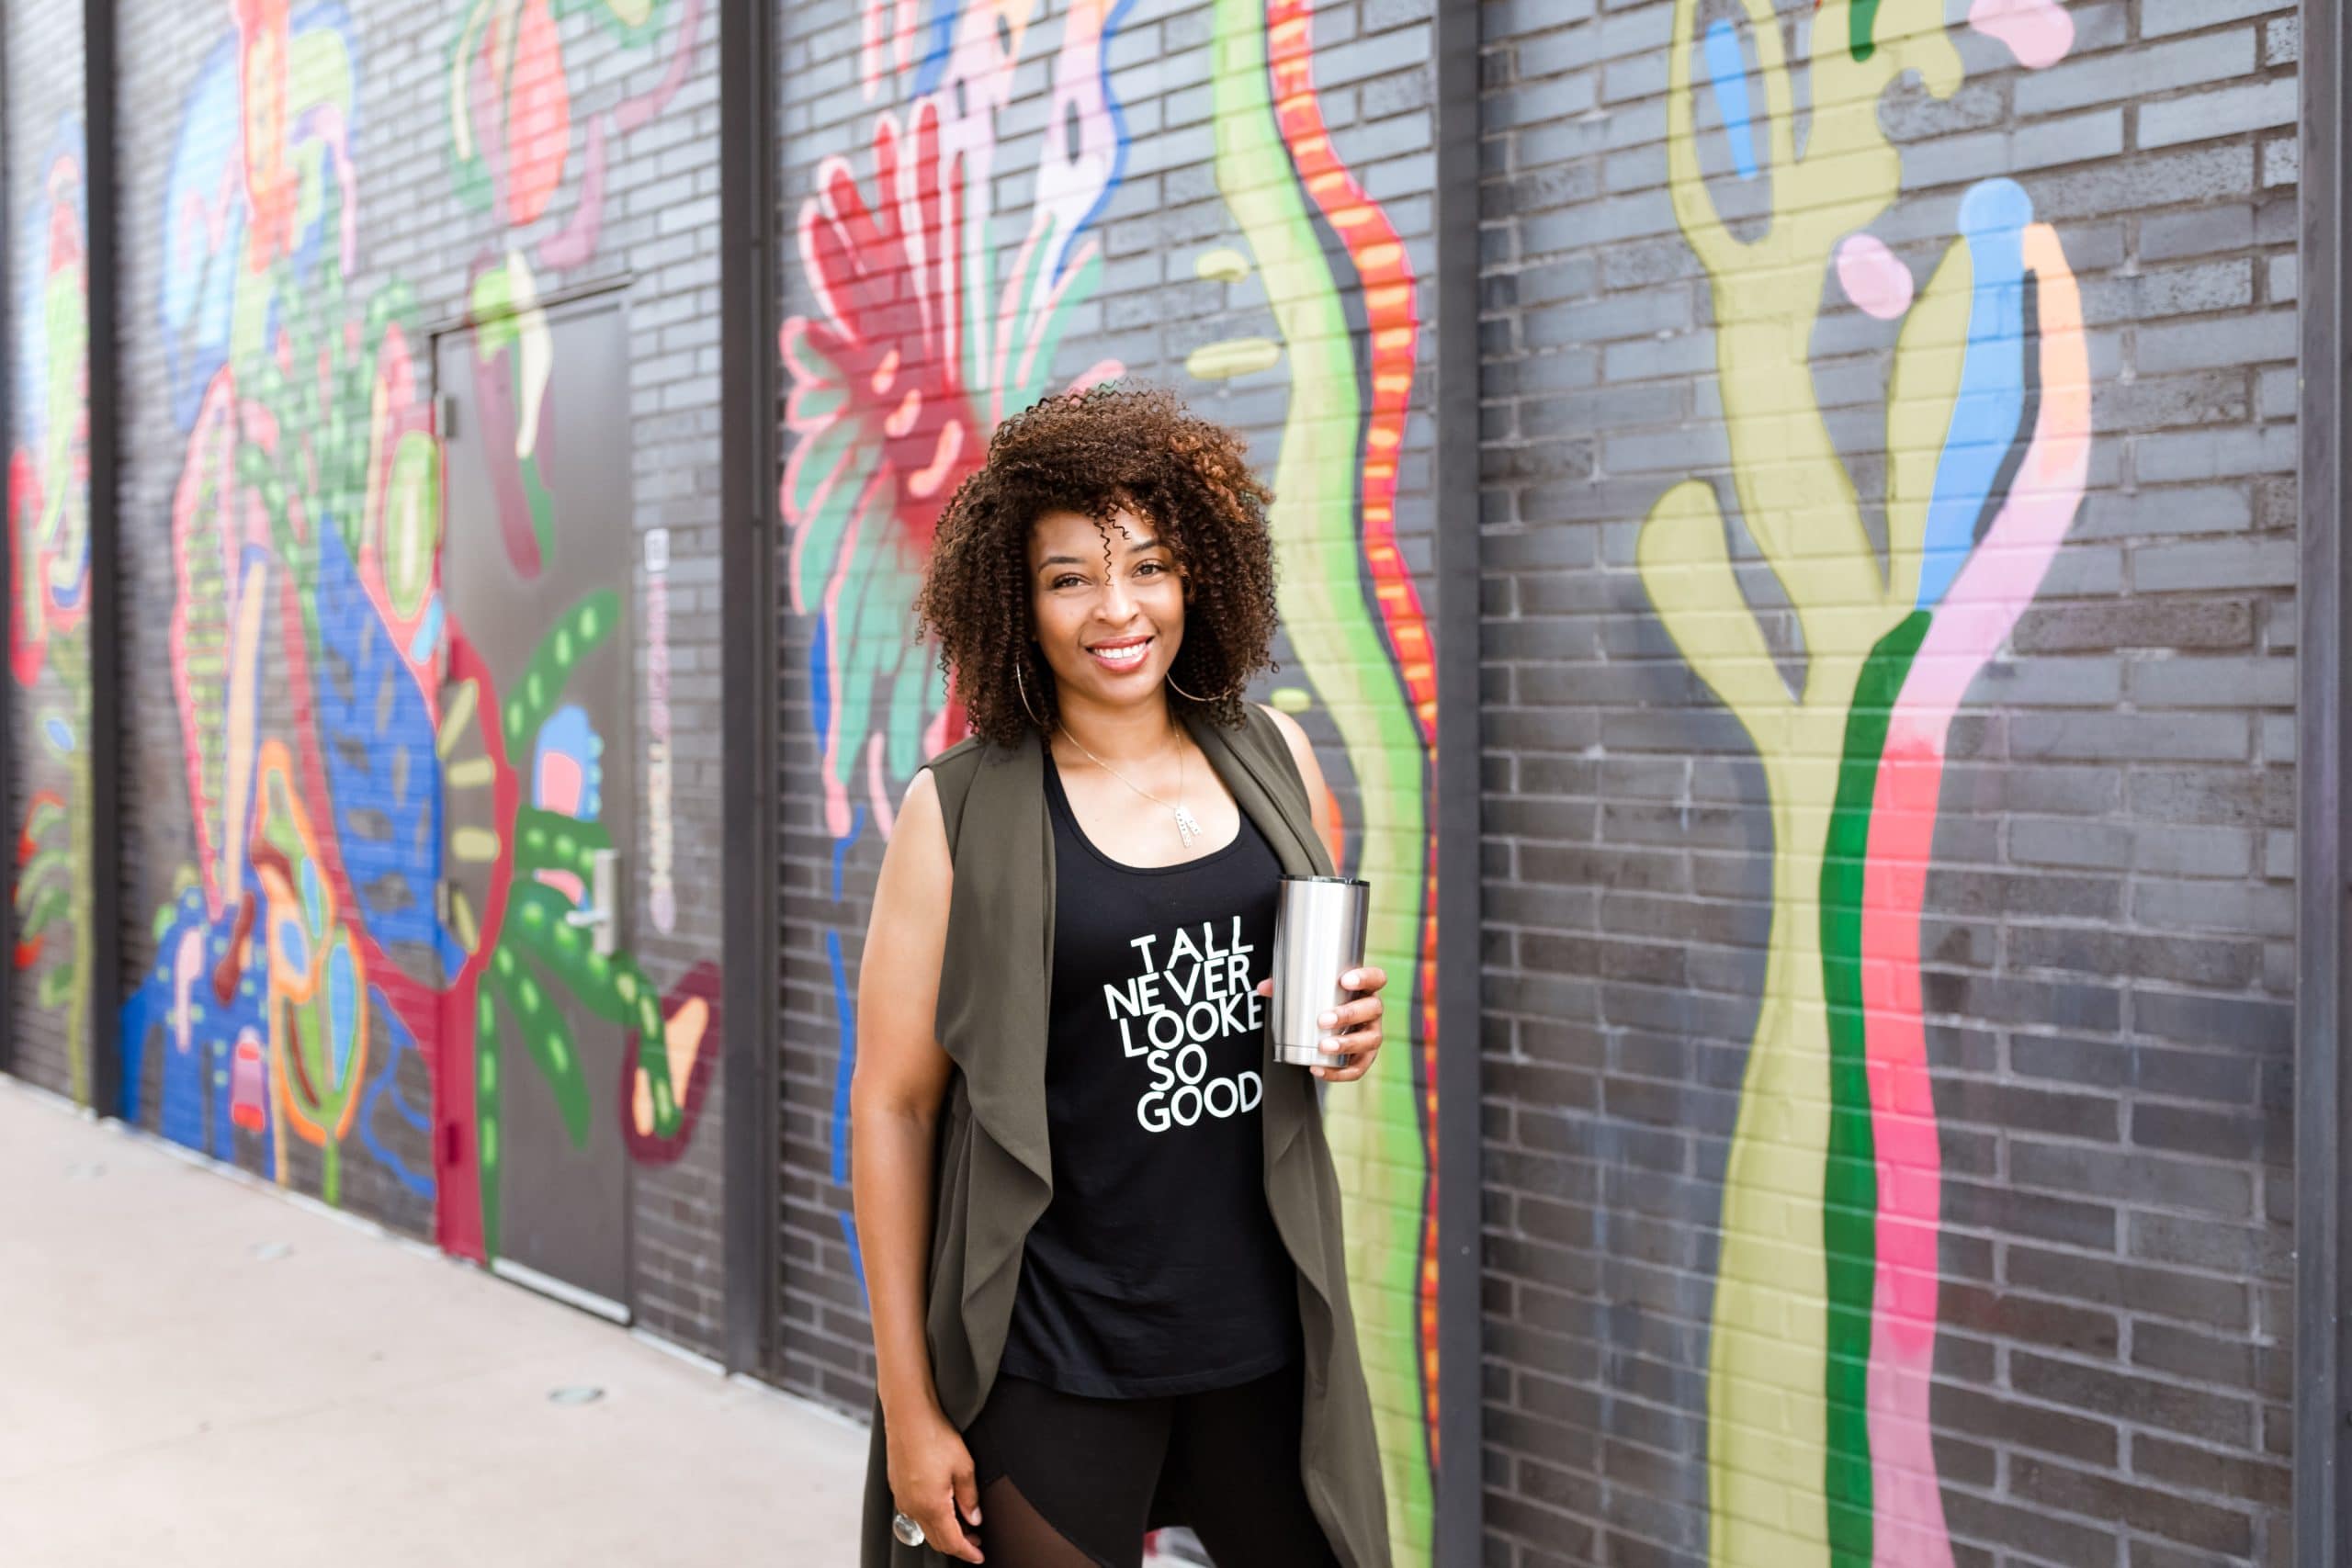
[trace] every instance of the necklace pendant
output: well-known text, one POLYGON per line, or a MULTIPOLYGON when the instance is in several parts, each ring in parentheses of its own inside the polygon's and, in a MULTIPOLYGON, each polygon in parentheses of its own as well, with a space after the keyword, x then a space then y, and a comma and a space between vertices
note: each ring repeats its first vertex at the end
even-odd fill
POLYGON ((1172 808, 1181 840, 1184 847, 1189 848, 1193 840, 1204 831, 1197 820, 1185 806, 1178 805, 1172 808))

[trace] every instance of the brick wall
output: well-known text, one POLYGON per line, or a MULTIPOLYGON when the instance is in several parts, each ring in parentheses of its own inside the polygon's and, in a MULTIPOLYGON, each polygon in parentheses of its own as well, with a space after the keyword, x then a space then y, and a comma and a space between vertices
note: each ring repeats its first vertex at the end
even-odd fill
MULTIPOLYGON (((573 12, 494 5, 217 7, 144 0, 122 11, 126 658, 127 959, 135 968, 121 1034, 135 1117, 150 1128, 477 1258, 497 1250, 495 1116, 522 1094, 574 1100, 635 1164, 629 1212, 583 1221, 630 1227, 629 1306, 656 1333, 709 1349, 720 1334, 718 1044, 718 878, 715 22, 700 0, 573 12), (436 669, 441 460, 433 430, 434 333, 504 299, 516 338, 488 372, 523 411, 559 405, 566 367, 534 359, 548 293, 623 286, 635 568, 627 581, 589 580, 566 563, 562 508, 543 516, 536 567, 514 556, 516 582, 617 612, 618 652, 579 619, 550 617, 538 643, 548 685, 602 645, 632 668, 630 708, 617 733, 583 736, 521 668, 477 669, 460 626, 446 680, 436 669), (567 891, 583 849, 604 837, 626 857, 625 958, 605 968, 568 967, 560 943, 532 938, 514 889, 567 891), (629 1023, 635 1069, 592 1083, 532 1008, 549 995, 629 1023), (444 866, 441 827, 510 784, 515 793, 444 866), (598 818, 595 780, 632 774, 635 818, 598 818), (272 1029, 324 1043, 273 1084, 272 1029), (642 536, 667 530, 667 570, 648 573, 642 536), (479 1033, 475 1003, 498 998, 496 1043, 479 1033), (446 871, 462 905, 444 922, 434 892, 446 871), (667 895, 656 891, 656 849, 673 860, 667 895), (503 921, 482 886, 508 887, 503 921)), ((564 453, 524 434, 505 475, 516 495, 563 489, 564 453)))
POLYGON ((1348 1190, 1352 1291, 1378 1411, 1400 1560, 1427 1561, 1430 1503, 1422 1275, 1429 1188, 1421 1109, 1426 892, 1427 634, 1419 602, 1432 525, 1420 288, 1433 264, 1430 0, 1293 4, 1080 0, 1000 28, 995 8, 941 6, 953 33, 890 31, 891 8, 840 1, 781 6, 780 184, 786 365, 781 745, 784 1070, 781 1381, 861 1412, 871 1396, 870 1339, 848 1221, 846 1111, 858 953, 888 816, 922 758, 947 740, 930 651, 909 643, 922 539, 996 422, 1049 392, 1120 371, 1176 386, 1197 410, 1241 428, 1275 490, 1286 628, 1281 671, 1256 694, 1294 711, 1315 739, 1347 824, 1346 861, 1388 890, 1371 944, 1392 976, 1390 1055, 1383 1076, 1331 1095, 1327 1118, 1348 1190), (887 122, 922 171, 965 175, 967 244, 940 244, 941 210, 922 201, 915 172, 877 171, 876 129, 887 122), (960 358, 906 331, 910 296, 969 323, 960 358), (888 432, 910 392, 953 412, 904 440, 888 432), (917 276, 891 223, 961 265, 917 276), (860 220, 887 191, 904 197, 869 230, 860 220))
MULTIPOLYGON (((1484 5, 1484 1281, 1487 1558, 1531 1565, 2279 1562, 2287 1549, 2296 33, 2288 0, 1982 7, 1988 33, 1928 0, 1782 6, 1776 36, 1726 1, 1487 0, 1484 5)), ((487 1124, 456 1090, 547 1082, 510 1014, 485 1055, 463 954, 494 944, 442 929, 438 812, 482 773, 432 660, 432 338, 479 299, 621 285, 631 444, 629 948, 659 1001, 628 1084, 583 1085, 634 1158, 631 1299, 639 1319, 714 1349, 720 1320, 716 23, 707 0, 665 0, 637 26, 594 7, 122 8, 126 957, 130 1108, 143 1125, 457 1248, 478 1251, 487 1124), (363 993, 366 1056, 326 1048, 283 1100, 265 1049, 363 993), (366 985, 304 987, 311 953, 356 953, 366 985)), ((1346 823, 1345 859, 1398 897, 1374 951, 1397 979, 1376 1084, 1332 1102, 1349 1235, 1403 1562, 1426 1561, 1426 705, 1430 17, 1436 0, 1106 0, 1015 16, 957 6, 903 36, 867 0, 780 0, 782 1313, 771 1373, 787 1387, 861 1410, 872 1366, 848 1223, 846 1079, 858 955, 888 814, 921 758, 948 739, 908 607, 937 502, 1003 415, 1114 370, 1166 380, 1248 434, 1281 495, 1284 668, 1260 694, 1315 736, 1346 823), (962 307, 953 355, 892 323, 910 299, 962 307), (920 174, 960 170, 960 243, 920 174)), ((11 538, 50 551, 16 649, 17 1072, 72 1094, 88 905, 77 810, 74 381, 28 373, 77 330, 78 11, 9 8, 11 538)))
POLYGON ((2293 698, 2295 23, 2285 0, 2152 0, 2010 10, 2006 42, 1945 21, 1942 5, 1883 6, 1863 62, 1844 5, 1779 6, 1780 49, 1720 4, 1674 5, 1494 0, 1486 17, 1487 1364, 1487 1557, 1490 1563, 1926 1562, 2086 1564, 2284 1561, 2287 1545, 2293 698))
POLYGON ((16 1075, 81 1100, 89 1099, 86 1023, 92 912, 86 829, 88 680, 83 604, 87 585, 86 193, 84 168, 84 63, 78 5, 48 0, 10 7, 3 18, 10 78, 0 96, 7 156, 6 360, 12 423, 6 434, 10 550, 17 582, 12 648, 7 823, 14 840, 15 979, 6 1061, 16 1075))

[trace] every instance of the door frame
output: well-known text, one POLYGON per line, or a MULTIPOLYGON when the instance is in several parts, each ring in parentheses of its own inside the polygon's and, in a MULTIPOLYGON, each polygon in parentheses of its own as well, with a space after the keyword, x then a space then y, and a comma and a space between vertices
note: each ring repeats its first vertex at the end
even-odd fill
POLYGON ((720 570, 723 852, 722 923, 723 1364, 730 1373, 783 1377, 775 1357, 781 1302, 781 1069, 776 991, 781 946, 775 822, 777 687, 775 567, 778 540, 777 270, 783 254, 775 177, 783 134, 776 118, 775 9, 768 0, 719 0, 720 570))

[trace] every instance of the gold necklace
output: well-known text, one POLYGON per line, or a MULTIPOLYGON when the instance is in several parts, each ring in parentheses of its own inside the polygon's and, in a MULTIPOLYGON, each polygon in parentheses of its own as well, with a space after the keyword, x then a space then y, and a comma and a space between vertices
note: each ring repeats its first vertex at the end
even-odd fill
POLYGON ((1183 803, 1184 786, 1184 761, 1180 742, 1179 749, 1179 801, 1172 804, 1136 784, 1095 754, 1065 728, 1060 731, 1089 759, 1135 793, 1171 812, 1182 846, 1189 850, 1193 840, 1203 832, 1202 827, 1183 803))

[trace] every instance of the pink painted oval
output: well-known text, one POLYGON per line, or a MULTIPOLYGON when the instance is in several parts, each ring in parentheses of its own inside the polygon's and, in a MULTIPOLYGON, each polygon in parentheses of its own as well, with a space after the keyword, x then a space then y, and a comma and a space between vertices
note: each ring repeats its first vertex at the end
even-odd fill
POLYGON ((2063 59, 2072 47, 2075 35, 2072 17, 2056 0, 1973 0, 1967 23, 1972 29, 2001 41, 2022 64, 2031 69, 2044 69, 2063 59))
POLYGON ((1835 256, 1840 287, 1853 303, 1867 313, 1880 320, 1894 320, 1907 311, 1914 300, 1916 286, 1909 269, 1875 236, 1858 232, 1841 241, 1835 256))

